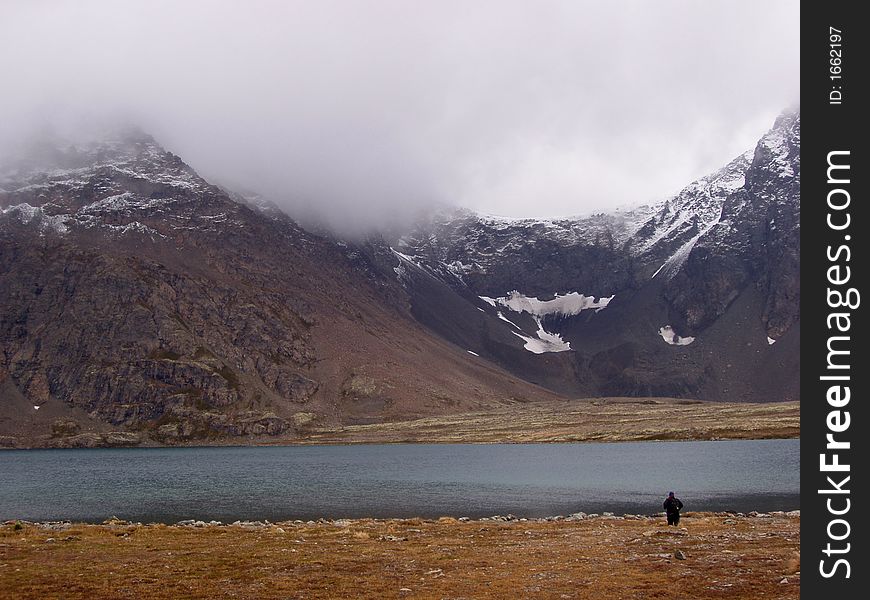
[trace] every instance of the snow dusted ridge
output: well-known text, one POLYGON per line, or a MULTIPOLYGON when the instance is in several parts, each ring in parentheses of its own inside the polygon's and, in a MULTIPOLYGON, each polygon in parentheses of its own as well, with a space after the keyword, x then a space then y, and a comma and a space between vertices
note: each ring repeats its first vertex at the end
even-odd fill
POLYGON ((691 336, 687 336, 683 337, 676 334, 676 333, 670 325, 667 325, 660 328, 658 332, 664 341, 670 345, 676 345, 681 346, 688 345, 695 341, 695 338, 691 336))
POLYGON ((469 210, 444 207, 423 216, 411 230, 393 241, 392 246, 412 257, 436 276, 446 281, 456 279, 474 289, 482 277, 497 274, 507 261, 523 262, 529 260, 529 252, 541 246, 564 248, 593 248, 605 242, 614 248, 620 247, 649 216, 647 207, 628 213, 600 214, 579 218, 553 219, 514 219, 479 215, 469 210))
POLYGON ((410 265, 421 271, 445 282, 449 282, 455 280, 464 285, 463 276, 474 268, 459 261, 454 261, 450 263, 440 263, 434 267, 428 264, 420 257, 407 254, 400 251, 390 246, 390 250, 399 261, 397 266, 393 268, 399 279, 405 286, 409 281, 406 265, 410 265))
POLYGON ((45 213, 42 208, 38 206, 34 207, 27 203, 20 204, 0 209, 0 215, 12 217, 16 217, 21 224, 26 225, 33 225, 37 227, 41 235, 44 235, 48 230, 61 235, 66 233, 69 230, 65 223, 65 216, 52 216, 45 213))
POLYGON ((62 190, 68 193, 79 192, 90 187, 111 192, 111 179, 125 180, 131 183, 172 190, 205 191, 211 187, 178 158, 165 150, 149 137, 137 139, 108 142, 82 147, 71 145, 57 148, 57 152, 63 156, 56 165, 41 164, 38 168, 28 165, 5 169, 0 175, 0 183, 6 191, 21 193, 29 192, 50 194, 55 190, 62 190))
POLYGON ((775 126, 764 135, 759 142, 756 153, 761 159, 767 161, 770 172, 777 173, 780 179, 799 177, 792 165, 792 160, 790 154, 790 146, 800 146, 799 138, 795 140, 793 130, 789 127, 779 127, 775 126))
POLYGON ((395 257, 399 259, 397 266, 393 267, 393 270, 396 274, 398 280, 403 286, 407 286, 411 280, 406 265, 411 265, 421 270, 425 270, 421 264, 417 262, 414 258, 396 250, 394 248, 390 248, 395 257))
POLYGON ((634 255, 643 255, 651 252, 660 244, 667 245, 670 240, 679 239, 683 236, 706 231, 719 220, 725 199, 744 185, 746 172, 754 156, 754 150, 749 150, 736 158, 723 168, 688 185, 675 196, 654 206, 650 217, 637 231, 627 245, 634 255))
POLYGON ((523 334, 519 327, 503 315, 501 311, 497 312, 497 317, 521 332, 511 331, 515 335, 525 341, 524 349, 536 354, 567 351, 571 349, 570 343, 562 339, 560 334, 546 331, 543 325, 543 320, 546 315, 574 316, 587 309, 593 309, 597 312, 605 308, 614 297, 601 298, 596 301, 595 297, 573 292, 563 295, 555 294, 553 300, 542 300, 524 295, 515 290, 504 297, 494 298, 480 296, 481 300, 494 307, 501 306, 520 313, 525 312, 532 316, 538 328, 534 337, 523 334))
POLYGON ((67 235, 81 230, 100 229, 113 236, 138 235, 156 240, 185 229, 208 229, 228 219, 228 214, 213 214, 206 201, 219 191, 206 182, 178 157, 162 148, 151 137, 139 132, 116 132, 111 140, 78 144, 60 140, 51 140, 24 151, 14 163, 0 167, 0 222, 16 222, 37 229, 40 234, 67 235))
MULTIPOLYGON (((635 257, 631 267, 620 264, 615 272, 628 268, 639 269, 650 275, 662 273, 669 279, 677 272, 702 236, 721 220, 725 201, 745 185, 747 171, 753 161, 754 150, 749 150, 735 158, 726 166, 691 183, 672 197, 630 209, 584 216, 546 219, 518 219, 477 214, 470 210, 442 208, 424 216, 411 231, 395 239, 393 245, 435 276, 452 285, 454 280, 472 289, 479 290, 493 279, 501 281, 525 275, 530 263, 554 255, 553 268, 557 271, 550 279, 563 289, 576 279, 577 270, 573 261, 598 260, 603 254, 612 253, 617 262, 623 257, 635 257)), ((622 280, 618 274, 605 281, 606 273, 587 273, 609 289, 618 290, 622 280)), ((585 280, 572 285, 589 286, 591 281, 585 280)), ((779 148, 775 140, 770 138, 771 147, 779 148)))

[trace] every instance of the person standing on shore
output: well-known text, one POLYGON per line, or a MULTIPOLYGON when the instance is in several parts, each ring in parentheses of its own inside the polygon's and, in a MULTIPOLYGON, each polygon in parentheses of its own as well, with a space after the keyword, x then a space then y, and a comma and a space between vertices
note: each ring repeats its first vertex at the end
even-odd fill
POLYGON ((666 512, 667 520, 668 525, 672 525, 676 526, 679 524, 680 516, 680 511, 683 507, 683 503, 676 497, 673 491, 670 491, 667 498, 663 503, 663 507, 666 512))

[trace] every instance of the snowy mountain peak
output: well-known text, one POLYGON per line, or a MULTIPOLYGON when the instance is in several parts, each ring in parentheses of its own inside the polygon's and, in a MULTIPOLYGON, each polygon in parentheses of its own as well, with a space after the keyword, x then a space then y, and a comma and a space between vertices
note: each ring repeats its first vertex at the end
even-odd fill
POLYGON ((5 222, 37 227, 41 234, 52 233, 63 235, 73 231, 97 228, 114 235, 144 234, 153 240, 190 227, 208 228, 215 219, 227 219, 227 211, 222 208, 226 195, 204 180, 178 156, 164 149, 150 136, 136 129, 115 130, 100 140, 71 142, 63 139, 47 138, 32 144, 13 161, 0 169, 0 226, 5 222))
POLYGON ((671 257, 691 240, 706 230, 720 218, 723 205, 728 196, 742 187, 745 182, 745 174, 750 165, 754 155, 754 150, 748 150, 731 161, 724 167, 688 185, 675 196, 653 207, 652 214, 634 234, 627 244, 627 248, 632 254, 653 260, 657 257, 671 257))
POLYGON ((152 137, 137 130, 124 130, 97 141, 75 142, 45 139, 32 144, 13 162, 0 168, 0 189, 9 194, 24 195, 30 193, 35 199, 48 198, 49 192, 65 190, 69 196, 91 185, 111 191, 110 180, 115 177, 165 188, 203 189, 209 187, 181 158, 162 148, 152 137))

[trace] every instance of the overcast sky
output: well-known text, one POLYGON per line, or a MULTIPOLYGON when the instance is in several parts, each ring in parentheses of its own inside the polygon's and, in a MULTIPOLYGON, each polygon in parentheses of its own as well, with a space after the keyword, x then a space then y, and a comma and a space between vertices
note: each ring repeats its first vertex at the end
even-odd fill
POLYGON ((44 120, 119 118, 136 122, 207 177, 259 191, 288 207, 312 202, 335 218, 363 222, 396 210, 438 202, 458 204, 491 214, 542 217, 581 214, 660 199, 753 146, 781 110, 797 103, 799 87, 799 4, 797 0, 425 1, 120 1, 1 1, 0 8, 0 136, 11 137, 44 120))

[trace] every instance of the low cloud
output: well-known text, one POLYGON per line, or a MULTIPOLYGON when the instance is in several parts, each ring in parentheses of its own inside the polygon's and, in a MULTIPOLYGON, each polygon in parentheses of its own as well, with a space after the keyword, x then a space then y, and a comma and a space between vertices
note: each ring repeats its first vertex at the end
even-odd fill
POLYGON ((261 192, 292 212, 315 210, 342 226, 366 225, 441 201, 508 216, 548 216, 581 214, 659 199, 752 146, 781 110, 797 100, 799 87, 799 3, 795 1, 748 2, 628 1, 604 2, 447 1, 429 2, 382 1, 124 2, 83 0, 78 2, 5 2, 0 9, 0 66, 4 91, 0 103, 0 136, 8 139, 46 121, 134 121, 212 180, 261 192))

